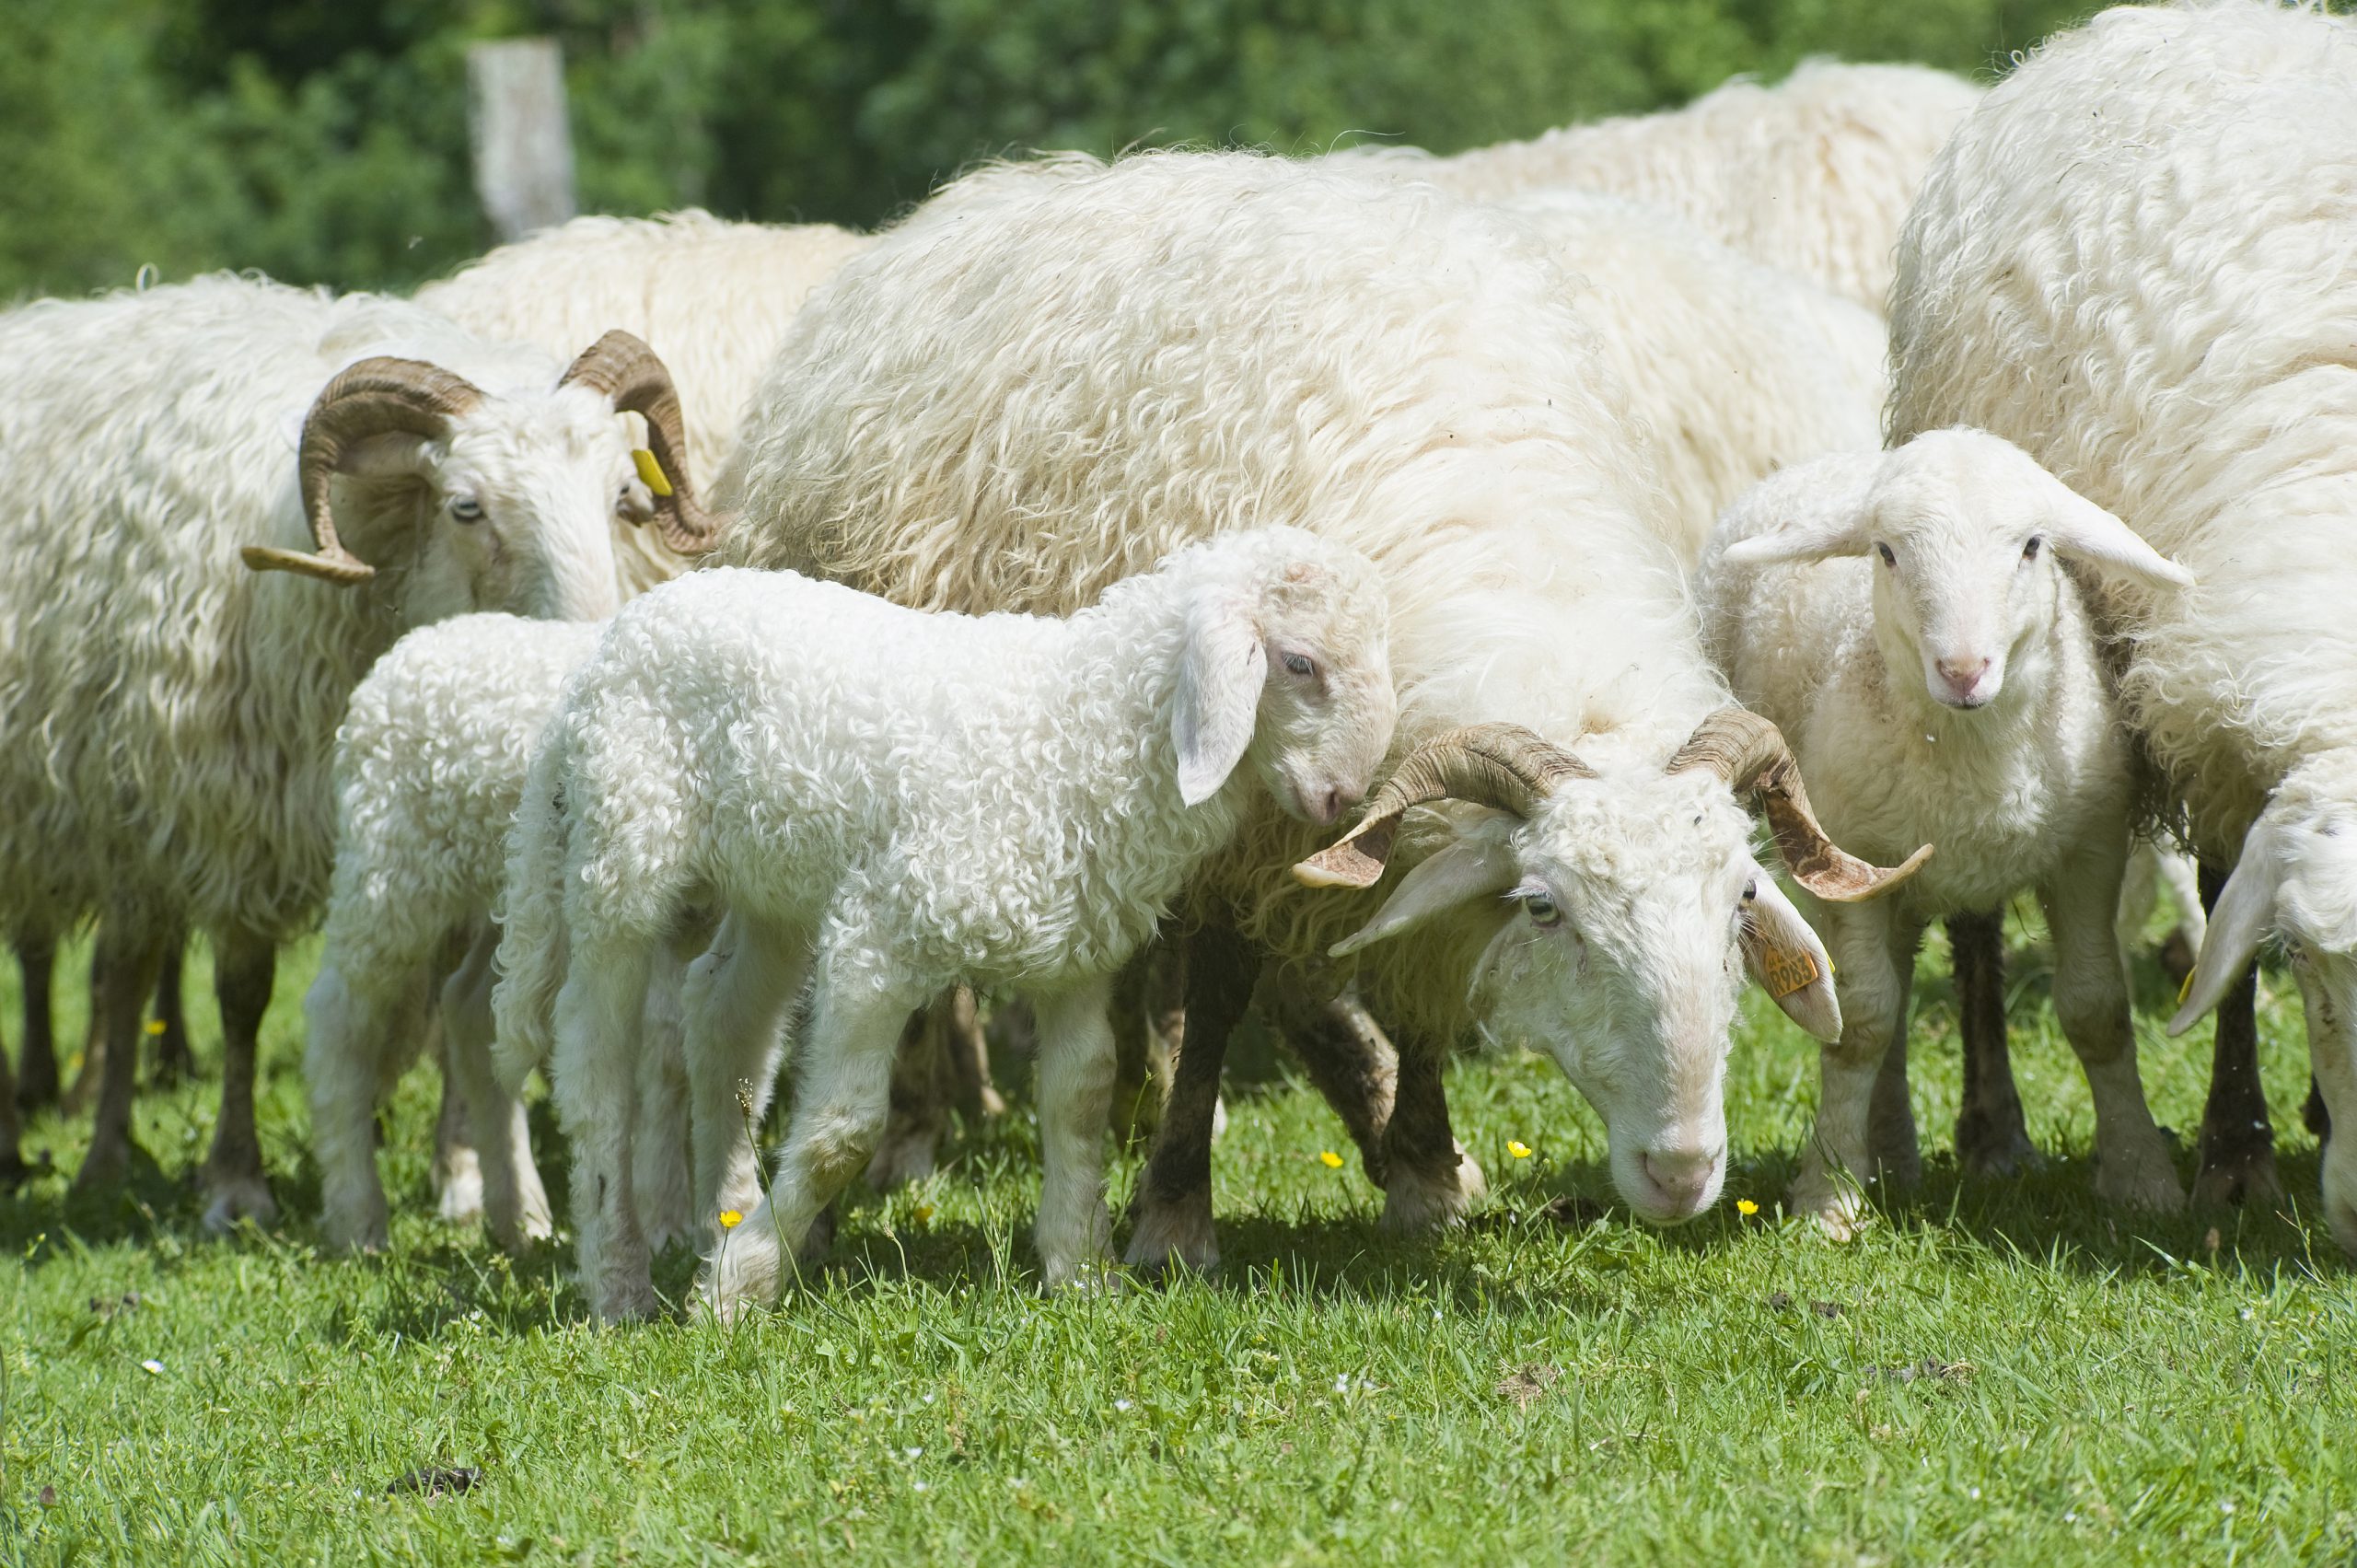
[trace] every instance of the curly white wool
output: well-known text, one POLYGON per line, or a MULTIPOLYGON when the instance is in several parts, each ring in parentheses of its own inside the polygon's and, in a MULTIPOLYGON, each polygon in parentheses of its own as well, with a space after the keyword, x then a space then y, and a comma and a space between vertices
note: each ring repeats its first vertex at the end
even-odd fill
MULTIPOLYGON (((2357 475, 2357 273, 2348 266, 2357 219, 2357 23, 2316 10, 2240 3, 2119 7, 2041 49, 1988 97, 1936 164, 1904 236, 1894 306, 1895 435, 1964 419, 2012 436, 2064 482, 2119 515, 2196 575, 2200 587, 2182 597, 2119 587, 2103 603, 2130 639, 2123 693, 2154 756, 2183 795, 2204 855, 2242 859, 2213 915, 2186 1007, 2171 1027, 2187 1027, 2224 992, 2270 926, 2292 939, 2309 1014, 2310 1051, 2336 1126, 2357 1118, 2357 757, 2356 555, 2347 546, 2357 475)), ((2336 1137, 2325 1158, 2326 1210, 2342 1244, 2357 1250, 2357 1138, 2336 1137)))
MULTIPOLYGON (((702 484, 719 472, 734 447, 743 405, 802 303, 850 257, 871 242, 869 237, 825 224, 778 226, 727 221, 697 208, 645 219, 585 216, 502 247, 417 292, 414 299, 482 336, 529 343, 566 358, 612 328, 629 331, 651 345, 672 373, 686 413, 692 478, 702 484)), ((626 528, 618 539, 630 587, 640 589, 675 575, 687 564, 652 528, 626 528)))
POLYGON ((1671 210, 1586 191, 1551 190, 1514 198, 1506 207, 1533 226, 1556 261, 1579 280, 1576 306, 1593 329, 1601 357, 1628 389, 1672 502, 1679 556, 1689 566, 1697 561, 1719 512, 1752 482, 1824 452, 1875 450, 1887 390, 1885 330, 1875 314, 1794 274, 1761 264, 1719 243, 1671 210))
POLYGON ((496 1006, 501 1072, 511 1085, 552 1048, 557 1104, 574 1136, 583 1278, 604 1316, 630 1315, 646 1303, 644 1240, 633 1234, 618 1112, 629 1104, 625 1045, 614 1036, 653 954, 692 909, 726 908, 730 923, 691 981, 687 1029, 691 1088, 702 1115, 702 1074, 735 1081, 744 1041, 765 1040, 807 962, 817 975, 803 1087, 773 1191, 724 1248, 720 1303, 776 1290, 778 1258, 874 1147, 891 1048, 911 1009, 962 980, 1042 993, 1043 1260, 1051 1281, 1081 1270, 1102 1243, 1101 1143, 1111 1070, 1104 988, 1205 856, 1222 845, 1264 790, 1329 822, 1368 784, 1389 740, 1393 710, 1382 586, 1364 558, 1298 530, 1268 528, 1191 547, 1067 620, 927 615, 793 575, 720 570, 693 573, 633 602, 572 682, 534 766, 509 862, 496 1006))
POLYGON ((1720 521, 1697 588, 1712 648, 1745 705, 1776 721, 1795 750, 1826 827, 1860 854, 1897 854, 1929 841, 1942 852, 1898 894, 1872 904, 1812 908, 1836 964, 1843 1038, 1826 1047, 1816 1133, 1794 1185, 1794 1207, 1845 1233, 1861 1215, 1857 1180, 1905 1163, 1912 1122, 1868 1125, 1877 1068, 1906 1026, 1907 964, 1928 921, 1999 907, 2025 887, 2038 891, 2055 942, 2054 1004, 2095 1092, 2099 1194, 2112 1201, 2174 1208, 2183 1197, 2137 1076, 2130 1001, 2115 924, 2133 812, 2136 761, 2078 589, 2059 564, 2180 587, 2185 579, 2119 522, 2072 494, 2012 445, 1981 431, 1931 431, 1887 454, 1835 454, 1785 471, 1748 491, 1720 521))
POLYGON ((1894 242, 1925 171, 1950 133, 1971 110, 1982 89, 1948 73, 1915 65, 1852 64, 1813 59, 1772 88, 1738 76, 1679 110, 1562 127, 1534 137, 1438 158, 1407 148, 1346 149, 1338 156, 1439 183, 1470 198, 1496 200, 1544 188, 1580 188, 1643 200, 1678 212, 1722 242, 1760 261, 1807 278, 1880 314, 1892 279, 1894 242))

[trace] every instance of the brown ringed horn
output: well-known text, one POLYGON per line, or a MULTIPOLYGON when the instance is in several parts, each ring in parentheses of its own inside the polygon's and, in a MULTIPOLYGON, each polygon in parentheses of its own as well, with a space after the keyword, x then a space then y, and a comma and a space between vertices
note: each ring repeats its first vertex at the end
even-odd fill
POLYGON ((1524 726, 1508 723, 1491 723, 1457 728, 1422 743, 1404 758, 1371 799, 1359 822, 1340 841, 1293 867, 1295 877, 1306 886, 1366 888, 1380 880, 1399 823, 1411 807, 1443 799, 1462 800, 1527 817, 1566 779, 1595 777, 1594 771, 1573 754, 1524 726))
POLYGON ((1668 761, 1666 772, 1673 773, 1707 766, 1738 794, 1758 796, 1781 854, 1795 881, 1817 897, 1834 902, 1858 902, 1880 896, 1910 877, 1933 853, 1931 844, 1922 845, 1897 868, 1881 868, 1851 855, 1833 843, 1817 820, 1809 803, 1798 765, 1778 726, 1766 718, 1736 705, 1717 709, 1701 722, 1668 761))
POLYGON ((665 363, 645 342, 624 330, 610 330, 577 357, 563 377, 559 385, 581 384, 608 396, 618 412, 639 413, 646 424, 649 448, 663 482, 646 476, 656 495, 657 524, 668 545, 684 554, 704 553, 715 547, 721 524, 696 501, 687 470, 685 421, 677 388, 665 363))
POLYGON ((267 546, 246 546, 240 554, 253 570, 286 570, 342 584, 355 584, 372 577, 375 568, 353 555, 340 540, 331 510, 331 482, 366 438, 392 432, 434 439, 447 436, 452 421, 475 406, 483 394, 467 379, 433 364, 392 356, 377 356, 356 362, 328 381, 304 421, 298 453, 298 490, 317 550, 310 555, 267 546))

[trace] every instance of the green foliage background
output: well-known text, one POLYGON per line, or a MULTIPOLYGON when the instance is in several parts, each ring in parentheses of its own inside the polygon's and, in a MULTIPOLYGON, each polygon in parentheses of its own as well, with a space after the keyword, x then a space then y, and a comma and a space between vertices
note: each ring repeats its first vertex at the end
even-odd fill
POLYGON ((695 203, 735 216, 876 224, 973 157, 1036 145, 1112 150, 1173 141, 1243 142, 1303 152, 1364 133, 1446 150, 1534 133, 1570 120, 1679 103, 1741 70, 1774 78, 1805 55, 1916 60, 1987 76, 2009 55, 2093 7, 2083 0, 9 0, 9 48, 0 51, 0 298, 122 285, 145 265, 169 278, 225 266, 345 287, 404 287, 450 268, 489 242, 470 190, 465 123, 465 46, 482 38, 552 33, 564 46, 583 209, 635 214, 695 203))

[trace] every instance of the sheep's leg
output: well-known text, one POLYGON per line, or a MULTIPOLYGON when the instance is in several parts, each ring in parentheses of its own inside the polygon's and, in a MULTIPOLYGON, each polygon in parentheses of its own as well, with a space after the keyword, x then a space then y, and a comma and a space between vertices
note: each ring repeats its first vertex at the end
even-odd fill
POLYGON ((1146 996, 1152 956, 1161 945, 1159 938, 1140 947, 1112 980, 1109 1004, 1115 1064, 1111 1108, 1112 1128, 1117 1139, 1125 1145, 1145 1137, 1160 1121, 1161 1099, 1167 1087, 1155 1082, 1150 1061, 1146 996))
POLYGON ((176 932, 168 941, 154 999, 154 1016, 157 1028, 153 1035, 152 1080, 158 1085, 173 1085, 193 1078, 195 1073, 185 1011, 183 980, 187 958, 187 939, 185 932, 176 932))
POLYGON ((15 1079, 4 1054, 0 1052, 0 1189, 14 1187, 29 1172, 21 1156, 21 1130, 15 1079))
MULTIPOLYGON (((2212 1075, 2200 1135, 2200 1165, 2193 1190, 2194 1202, 2200 1204, 2270 1205, 2283 1192, 2274 1161, 2271 1126, 2258 1074, 2255 1011, 2258 966, 2255 959, 2242 978, 2225 993, 2215 1011, 2212 1075)), ((2213 907, 2228 875, 2204 861, 2200 873, 2204 907, 2213 907)))
POLYGON ((910 1015, 896 1047, 890 1079, 886 1129, 865 1174, 869 1185, 879 1191, 931 1176, 936 1167, 938 1141, 946 1131, 948 1118, 947 1047, 942 1016, 947 1001, 946 994, 910 1015))
POLYGON ((313 1152, 321 1176, 322 1224, 330 1247, 341 1250, 379 1251, 389 1244, 389 1211, 377 1164, 376 1114, 397 1067, 402 1031, 414 1018, 416 999, 409 973, 391 985, 343 971, 332 949, 305 997, 304 1074, 311 1121, 313 1152))
POLYGON ((2321 1144, 2329 1143, 2331 1129, 2331 1116, 2317 1077, 2312 1073, 2310 1091, 2302 1109, 2304 1124, 2321 1144))
POLYGON ((99 1063, 85 1066, 85 1076, 99 1073, 98 1101, 89 1147, 73 1185, 77 1191, 101 1191, 121 1185, 127 1179, 134 1149, 131 1124, 136 1081, 137 1046, 146 1005, 161 958, 159 946, 129 934, 126 922, 102 922, 92 971, 104 981, 95 992, 99 1063))
MULTIPOLYGON (((2318 954, 2298 947, 2292 955, 2305 1005, 2316 1093, 2322 1098, 2329 1115, 2347 1123, 2357 1117, 2357 959, 2344 954, 2318 954)), ((2343 1251, 2357 1257, 2357 1138, 2328 1142, 2322 1158, 2321 1191, 2327 1224, 2343 1251)))
POLYGON ((2166 888, 2178 922, 2165 939, 2160 955, 2163 966, 2173 981, 2182 983, 2193 968, 2195 958, 2206 936, 2206 912, 2200 890, 2197 870, 2192 859, 2180 852, 2154 846, 2154 854, 2159 878, 2166 888))
POLYGON ((972 988, 962 985, 953 988, 946 1005, 946 1038, 954 1102, 960 1113, 970 1118, 994 1118, 1005 1115, 1007 1105, 993 1083, 988 1041, 981 1018, 978 1001, 972 988))
POLYGON ((2172 1212, 2183 1207, 2185 1195, 2174 1167, 2173 1152, 2151 1116, 2138 1070, 2130 992, 2112 916, 2118 905, 2109 871, 2126 846, 2114 843, 2075 859, 2040 895, 2057 958, 2052 990, 2058 1019, 2087 1077, 2095 1109, 2096 1192, 2104 1201, 2172 1212))
POLYGON ((498 930, 485 922, 478 928, 461 961, 444 982, 439 994, 447 1084, 454 1084, 464 1108, 481 1178, 483 1221, 497 1245, 515 1254, 554 1234, 551 1205, 532 1154, 523 1098, 502 1086, 493 1066, 492 1049, 495 1032, 492 1008, 498 930))
POLYGON ((1486 1178, 1478 1164, 1454 1139, 1447 1109, 1444 1075, 1447 1053, 1446 1043, 1403 1031, 1398 1052, 1393 1103, 1383 1132, 1386 1202, 1378 1224, 1396 1236, 1422 1236, 1458 1224, 1486 1195, 1486 1178))
POLYGON ((814 993, 808 1033, 802 1046, 794 1111, 770 1190, 738 1226, 724 1234, 704 1272, 703 1300, 724 1322, 749 1303, 773 1303, 782 1284, 784 1258, 800 1247, 813 1221, 870 1159, 887 1119, 892 1053, 915 1001, 905 996, 879 993, 860 981, 841 985, 824 970, 814 993))
POLYGON ((756 1206, 761 1195, 755 1136, 773 1092, 790 1011, 808 967, 808 942, 801 934, 757 924, 734 912, 723 922, 709 948, 689 966, 682 981, 682 1048, 689 1086, 694 1202, 700 1225, 712 1225, 723 1212, 743 1214, 756 1206))
POLYGON ((1868 1111, 1868 1141, 1870 1167, 1877 1172, 1887 1192, 1911 1191, 1921 1185, 1922 1167, 1920 1141, 1910 1098, 1908 1030, 1898 1030, 1876 1072, 1868 1111))
MULTIPOLYGON (((482 1159, 465 1096, 450 1056, 447 1010, 437 1005, 425 1010, 418 1032, 424 1037, 419 1053, 433 1060, 441 1082, 435 1132, 432 1185, 436 1197, 437 1218, 453 1225, 471 1225, 482 1219, 484 1197, 482 1159)), ((425 972, 429 994, 439 992, 432 983, 434 971, 425 972)))
POLYGON ((1950 916, 1946 923, 1951 943, 1953 972, 1958 997, 1964 1083, 1955 1140, 1959 1164, 1968 1172, 1980 1176, 2010 1177, 2043 1165, 2043 1158, 2026 1134, 2025 1113, 2011 1064, 2004 1002, 2003 910, 1991 912, 1950 916))
POLYGON ((656 1311, 649 1251, 637 1220, 630 1158, 637 1100, 634 1054, 651 972, 652 945, 627 939, 586 943, 576 933, 564 981, 555 1002, 552 1081, 554 1102, 573 1149, 572 1218, 578 1237, 580 1284, 598 1318, 606 1323, 648 1317, 656 1311))
POLYGON ((54 1040, 52 996, 55 953, 54 940, 45 936, 22 940, 15 947, 21 975, 24 1026, 15 1098, 18 1108, 29 1112, 58 1104, 60 1085, 54 1040))
POLYGON ((1813 1216, 1829 1234, 1840 1240, 1853 1236, 1865 1218, 1864 1185, 1873 1179, 1870 1118, 1875 1084, 1882 1059, 1905 1026, 1918 928, 1873 905, 1823 905, 1819 911, 1826 945, 1834 962, 1842 1028, 1840 1040, 1820 1050, 1820 1104, 1812 1135, 1788 1201, 1794 1212, 1813 1216))
POLYGON ((1185 992, 1187 1026, 1184 1047, 1174 1065, 1173 1083, 1152 1152, 1138 1184, 1135 1224, 1125 1259, 1132 1267, 1157 1272, 1174 1260, 1199 1272, 1215 1268, 1219 1254, 1211 1210, 1210 1150, 1218 1103, 1221 1073, 1230 1032, 1246 1014, 1261 964, 1261 955, 1230 926, 1212 923, 1189 939, 1185 992))
POLYGON ((208 1231, 222 1234, 245 1218, 263 1227, 274 1223, 278 1212, 264 1178, 255 1120, 255 1093, 259 1032, 274 984, 276 948, 273 941, 258 934, 238 932, 215 938, 215 992, 223 1030, 222 1099, 214 1140, 200 1179, 206 1202, 203 1224, 208 1231))
POLYGON ((1050 1288, 1102 1283, 1109 1258, 1110 1225, 1105 1197, 1105 1145, 1115 1081, 1114 1044, 1106 1009, 1110 981, 1100 976, 1065 991, 1036 998, 1039 1032, 1038 1090, 1043 1171, 1040 1202, 1035 1234, 1045 1284, 1050 1288))
POLYGON ((683 1053, 683 961, 668 952, 656 959, 643 1018, 638 1058, 638 1105, 633 1133, 633 1191, 641 1226, 651 1250, 659 1251, 677 1241, 699 1239, 705 1219, 693 1200, 690 1098, 683 1053))
POLYGON ((1278 1028, 1299 1056, 1314 1086, 1339 1116, 1358 1150, 1368 1179, 1379 1189, 1387 1186, 1385 1132, 1392 1114, 1400 1070, 1399 1052, 1384 1031, 1355 998, 1347 994, 1325 995, 1305 977, 1288 968, 1269 989, 1268 997, 1278 1028))
MULTIPOLYGON (((88 993, 91 999, 81 1068, 63 1095, 60 1107, 67 1115, 79 1115, 103 1096, 110 1034, 107 1007, 102 999, 111 991, 109 974, 110 952, 122 945, 109 942, 102 924, 90 958, 88 993)), ((147 995, 144 992, 139 999, 143 1011, 134 1025, 131 1038, 135 1051, 147 995)), ((160 973, 160 947, 156 960, 160 973)))

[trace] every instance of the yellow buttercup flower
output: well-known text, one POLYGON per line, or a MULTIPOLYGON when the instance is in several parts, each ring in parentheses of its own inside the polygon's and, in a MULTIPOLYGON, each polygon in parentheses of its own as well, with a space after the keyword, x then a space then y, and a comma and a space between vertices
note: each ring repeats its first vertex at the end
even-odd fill
POLYGON ((1747 1199, 1739 1199, 1736 1204, 1738 1214, 1745 1217, 1755 1216, 1759 1211, 1759 1205, 1754 1201, 1747 1199))
POLYGON ((1342 1156, 1331 1150, 1321 1150, 1318 1156, 1321 1163, 1330 1169, 1339 1169, 1344 1163, 1342 1156))
POLYGON ((727 1209, 720 1212, 718 1215, 718 1223, 724 1230, 732 1229, 741 1223, 744 1217, 741 1212, 732 1209, 727 1209))
POLYGON ((1533 1152, 1531 1148, 1519 1141, 1510 1140, 1507 1145, 1510 1155, 1516 1159, 1523 1159, 1530 1156, 1533 1152))
POLYGON ((149 1037, 159 1037, 166 1033, 168 1026, 162 1019, 151 1019, 145 1024, 145 1031, 149 1037))

